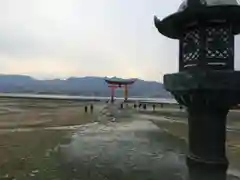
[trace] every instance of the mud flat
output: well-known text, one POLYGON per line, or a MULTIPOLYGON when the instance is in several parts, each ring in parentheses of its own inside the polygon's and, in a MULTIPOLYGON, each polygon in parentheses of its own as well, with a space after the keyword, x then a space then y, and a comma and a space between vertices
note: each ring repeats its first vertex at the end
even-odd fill
MULTIPOLYGON (((181 110, 177 108, 161 108, 154 112, 150 110, 149 111, 145 111, 141 110, 140 113, 140 119, 150 120, 160 128, 164 129, 174 136, 185 140, 186 144, 188 140, 188 133, 187 114, 185 110, 181 110)), ((230 163, 229 170, 229 174, 231 174, 235 176, 240 177, 240 110, 231 110, 228 115, 227 120, 227 140, 226 144, 227 150, 227 155, 229 159, 230 163)))
POLYGON ((53 172, 57 165, 57 161, 53 155, 58 145, 67 141, 68 141, 75 129, 77 129, 80 125, 93 122, 103 105, 100 103, 94 103, 94 113, 84 113, 84 106, 90 103, 61 100, 31 100, 2 98, 0 101, 0 179, 33 179, 40 171, 41 179, 52 179, 52 174, 57 174, 57 172, 53 172))
MULTIPOLYGON (((0 114, 0 179, 14 179, 29 180, 27 179, 62 180, 78 179, 85 180, 144 180, 148 179, 155 180, 163 179, 172 180, 182 180, 187 179, 187 168, 185 164, 185 155, 187 151, 187 125, 184 119, 177 120, 165 115, 149 113, 145 114, 130 107, 127 109, 120 110, 118 105, 95 104, 94 113, 84 113, 84 106, 87 103, 79 103, 68 101, 48 101, 44 100, 34 101, 17 101, 12 99, 0 102, 0 109, 6 113, 0 114)), ((238 140, 237 135, 232 133, 227 137, 231 140, 229 146, 230 152, 231 168, 229 174, 230 179, 237 179, 238 171, 237 148, 238 140)))

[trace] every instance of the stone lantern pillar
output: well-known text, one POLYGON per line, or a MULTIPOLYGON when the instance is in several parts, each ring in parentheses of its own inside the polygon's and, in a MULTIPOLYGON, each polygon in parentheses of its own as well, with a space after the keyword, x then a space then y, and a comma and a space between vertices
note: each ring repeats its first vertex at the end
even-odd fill
POLYGON ((179 40, 179 72, 174 74, 168 74, 164 76, 164 84, 166 89, 171 92, 178 102, 187 107, 188 113, 188 118, 189 134, 188 138, 189 144, 189 152, 187 158, 190 179, 199 180, 213 179, 220 180, 226 179, 226 173, 228 166, 225 149, 226 131, 226 117, 230 108, 239 102, 240 84, 240 71, 234 71, 234 35, 240 34, 240 7, 237 0, 189 0, 183 2, 180 6, 177 12, 161 20, 155 17, 155 25, 160 33, 165 36, 170 38, 179 40))

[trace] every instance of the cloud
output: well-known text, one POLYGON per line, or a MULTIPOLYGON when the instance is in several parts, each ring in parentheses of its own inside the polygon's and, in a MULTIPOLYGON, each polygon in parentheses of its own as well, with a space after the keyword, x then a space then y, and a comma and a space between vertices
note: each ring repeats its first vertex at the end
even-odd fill
MULTIPOLYGON (((153 25, 152 19, 157 10, 161 8, 162 4, 155 0, 148 1, 140 0, 129 1, 125 0, 40 0, 34 1, 30 0, 11 0, 7 1, 0 1, 0 58, 4 61, 1 71, 4 73, 25 73, 44 77, 48 76, 81 75, 115 75, 124 77, 135 76, 147 79, 158 79, 160 70, 165 73, 165 66, 169 63, 164 63, 165 59, 160 56, 165 56, 165 52, 159 38, 160 36, 156 31, 153 25)), ((158 12, 167 14, 166 8, 158 12)), ((167 72, 171 69, 166 68, 167 72)))
MULTIPOLYGON (((153 24, 153 16, 157 15, 162 18, 177 10, 181 0, 172 1, 156 0, 65 0, 9 0, 7 1, 0 1, 0 53, 1 65, 0 69, 1 73, 27 74, 42 78, 73 76, 106 76, 135 77, 152 80, 162 80, 162 74, 176 72, 178 69, 178 42, 164 37, 159 34, 153 24)), ((240 67, 240 65, 237 61, 236 67, 240 67)), ((236 48, 237 60, 239 55, 236 48)), ((239 39, 235 42, 238 46, 239 39)))

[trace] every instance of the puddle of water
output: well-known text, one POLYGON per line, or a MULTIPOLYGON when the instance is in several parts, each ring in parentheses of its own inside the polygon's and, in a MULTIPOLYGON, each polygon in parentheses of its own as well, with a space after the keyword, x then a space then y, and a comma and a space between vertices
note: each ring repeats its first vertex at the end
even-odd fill
POLYGON ((14 128, 4 129, 0 129, 0 133, 4 133, 19 132, 29 132, 39 130, 75 130, 83 128, 83 129, 88 127, 89 126, 94 125, 94 122, 93 124, 89 125, 91 124, 87 125, 80 125, 64 126, 51 127, 35 128, 14 128))
MULTIPOLYGON (((181 150, 181 146, 184 146, 184 141, 179 140, 175 137, 170 136, 160 129, 150 121, 130 121, 132 122, 109 123, 104 125, 96 123, 90 125, 86 127, 80 127, 77 132, 73 135, 71 143, 61 148, 61 152, 63 153, 63 160, 66 165, 64 169, 65 172, 72 172, 73 168, 75 173, 71 174, 71 178, 84 178, 85 171, 95 174, 92 179, 101 179, 98 175, 100 174, 109 179, 136 179, 140 180, 149 178, 155 180, 164 175, 168 179, 182 179, 186 175, 185 157, 183 154, 183 147, 181 150), (175 142, 171 140, 175 138, 175 142), (178 146, 180 142, 182 145, 178 146)), ((87 179, 85 176, 86 180, 91 179, 89 175, 87 179)))
MULTIPOLYGON (((156 180, 163 179, 178 180, 187 179, 187 169, 185 162, 186 142, 178 137, 173 136, 166 131, 162 130, 150 121, 144 121, 138 120, 138 121, 111 122, 106 124, 94 123, 79 127, 76 133, 72 137, 71 143, 60 147, 60 151, 62 155, 62 172, 67 179, 101 180, 106 179, 111 180, 144 180, 149 179, 156 180)), ((228 174, 232 174, 230 179, 238 179, 239 173, 238 171, 229 170, 228 174)))

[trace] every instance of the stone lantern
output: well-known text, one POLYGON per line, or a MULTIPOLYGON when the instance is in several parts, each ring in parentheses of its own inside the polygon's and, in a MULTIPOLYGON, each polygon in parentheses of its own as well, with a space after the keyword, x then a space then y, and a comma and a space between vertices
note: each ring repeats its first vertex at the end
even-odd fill
POLYGON ((155 17, 155 25, 159 32, 163 35, 170 38, 179 40, 179 73, 170 74, 164 75, 164 84, 166 89, 171 92, 178 102, 187 107, 188 113, 188 118, 189 134, 188 138, 189 144, 189 152, 187 158, 187 163, 189 170, 190 179, 198 180, 214 179, 219 180, 226 179, 226 173, 228 166, 225 149, 226 131, 226 119, 229 109, 240 102, 240 71, 234 71, 234 35, 240 34, 240 3, 236 0, 190 0, 182 2, 177 12, 161 20, 155 17))

